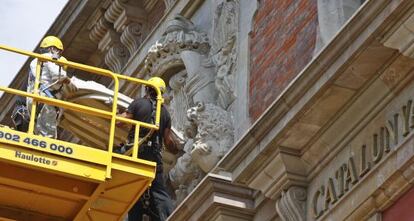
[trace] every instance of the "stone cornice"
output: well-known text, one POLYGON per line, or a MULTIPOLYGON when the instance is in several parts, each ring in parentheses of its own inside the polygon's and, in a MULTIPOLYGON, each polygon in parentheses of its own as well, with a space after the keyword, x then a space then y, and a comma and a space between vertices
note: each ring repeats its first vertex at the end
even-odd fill
POLYGON ((382 42, 385 46, 397 49, 402 54, 409 57, 414 58, 414 13, 407 13, 407 15, 401 19, 401 24, 395 26, 383 37, 382 42))
POLYGON ((307 184, 306 169, 306 165, 302 160, 297 152, 289 150, 282 149, 277 151, 271 162, 263 169, 264 173, 253 173, 257 175, 253 175, 248 181, 250 187, 255 189, 262 190, 264 194, 268 197, 273 199, 277 199, 280 195, 282 190, 286 190, 292 186, 298 186, 306 188, 307 184), (272 182, 261 182, 264 180, 271 178, 272 182), (266 178, 262 179, 258 176, 266 176, 266 178))
MULTIPOLYGON (((306 67, 246 133, 219 163, 215 169, 216 173, 222 171, 231 172, 234 183, 240 183, 266 191, 271 190, 265 186, 275 185, 276 180, 271 177, 277 174, 283 173, 283 168, 274 168, 272 174, 265 174, 266 168, 272 164, 281 146, 286 146, 302 152, 306 146, 317 133, 324 128, 329 120, 316 123, 313 128, 305 128, 304 131, 299 131, 297 126, 303 119, 307 120, 307 112, 325 113, 329 108, 330 120, 334 119, 334 115, 340 112, 342 107, 347 106, 346 101, 351 99, 352 95, 362 87, 375 73, 365 79, 360 80, 361 85, 356 88, 352 88, 352 84, 340 82, 339 79, 350 74, 343 71, 349 67, 350 63, 369 47, 374 51, 370 52, 375 54, 375 49, 385 54, 383 60, 390 59, 393 55, 391 51, 372 42, 397 21, 396 16, 402 16, 401 13, 414 6, 414 2, 405 0, 394 1, 378 0, 376 1, 368 1, 359 11, 312 62, 306 67), (322 102, 318 102, 325 96, 336 92, 340 90, 337 100, 345 100, 333 108, 322 102), (262 182, 270 182, 259 186, 254 185, 254 177, 267 176, 262 182), (293 134, 301 134, 294 140, 289 140, 293 134)), ((278 196, 281 189, 265 194, 273 197, 278 196)), ((304 126, 312 126, 303 122, 304 126)))
POLYGON ((203 180, 181 204, 177 206, 174 213, 170 216, 168 220, 214 220, 214 217, 219 214, 226 213, 232 216, 236 216, 250 221, 254 213, 254 191, 248 188, 232 184, 230 179, 223 176, 212 174, 208 174, 203 180))

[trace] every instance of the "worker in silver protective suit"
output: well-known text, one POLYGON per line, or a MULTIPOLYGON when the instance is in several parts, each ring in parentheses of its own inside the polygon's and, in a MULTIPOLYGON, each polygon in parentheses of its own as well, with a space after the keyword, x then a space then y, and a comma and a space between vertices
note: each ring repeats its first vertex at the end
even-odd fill
MULTIPOLYGON (((70 81, 66 74, 66 68, 55 63, 46 61, 41 63, 41 68, 39 90, 39 95, 59 99, 63 98, 61 93, 63 85, 70 82, 70 81)), ((52 138, 57 138, 57 126, 59 114, 62 110, 57 107, 44 104, 39 104, 37 107, 37 115, 35 127, 35 134, 52 138)), ((54 59, 66 61, 66 60, 61 54, 63 51, 63 45, 60 39, 54 36, 47 36, 42 41, 40 45, 40 53, 43 55, 48 56, 54 59)), ((28 81, 27 92, 32 93, 34 89, 35 78, 36 74, 37 59, 34 59, 30 65, 30 71, 28 81)), ((27 107, 30 112, 31 110, 32 98, 27 98, 27 107)))

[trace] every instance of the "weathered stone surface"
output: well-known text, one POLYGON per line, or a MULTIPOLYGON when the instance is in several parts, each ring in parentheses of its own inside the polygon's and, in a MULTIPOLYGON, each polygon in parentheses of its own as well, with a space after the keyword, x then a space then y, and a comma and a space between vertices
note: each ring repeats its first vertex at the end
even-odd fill
MULTIPOLYGON (((172 111, 173 123, 185 144, 184 154, 179 157, 166 153, 167 168, 174 172, 178 201, 189 195, 173 216, 183 220, 288 220, 292 217, 281 211, 300 208, 290 206, 275 208, 276 200, 288 198, 290 188, 297 185, 308 190, 306 197, 306 219, 313 220, 314 193, 322 190, 316 200, 317 210, 323 211, 319 220, 355 220, 378 219, 376 213, 389 207, 413 184, 413 139, 409 121, 403 120, 414 108, 410 103, 412 82, 412 10, 414 3, 408 0, 387 1, 383 0, 367 1, 366 6, 310 64, 305 67, 312 57, 317 29, 317 4, 325 1, 245 1, 196 1, 144 0, 140 6, 149 13, 141 29, 133 29, 141 24, 129 14, 123 5, 133 1, 106 1, 96 19, 91 16, 90 21, 95 25, 72 42, 74 49, 67 49, 70 56, 79 51, 79 42, 89 41, 79 58, 98 64, 106 64, 114 70, 125 70, 125 74, 138 77, 161 76, 167 81, 171 90, 166 101, 172 111), (224 181, 211 181, 211 173, 207 179, 201 179, 219 161, 216 172, 230 176, 224 181), (121 62, 112 49, 120 44, 131 57, 121 62), (191 24, 191 17, 196 14, 210 20, 202 24, 191 24), (168 23, 176 12, 185 16, 172 27, 168 23), (254 194, 244 192, 246 185, 262 192, 254 194), (232 9, 233 3, 240 3, 240 17, 232 9), (257 8, 251 6, 259 7, 253 23, 250 17, 257 8), (109 37, 111 31, 117 32, 114 38, 109 37), (398 113, 398 127, 393 119, 398 113), (235 148, 228 150, 241 137, 235 148), (100 51, 93 51, 100 42, 100 51), (156 50, 147 53, 152 45, 156 50), (146 65, 146 71, 137 72, 146 65), (236 19, 241 23, 235 28, 236 19), (235 137, 234 126, 238 131, 235 137), (235 114, 239 107, 242 111, 235 114)), ((123 88, 130 94, 139 93, 139 88, 127 85, 123 88)), ((346 4, 335 10, 348 13, 346 4)), ((329 3, 346 3, 345 1, 333 0, 329 3)), ((67 34, 66 39, 71 39, 76 34, 67 34)), ((334 16, 350 16, 339 13, 334 16)), ((136 11, 137 4, 130 8, 136 11)))
POLYGON ((204 178, 202 183, 198 186, 186 200, 177 207, 176 211, 169 218, 169 220, 246 220, 252 220, 254 213, 253 191, 247 188, 233 185, 229 179, 225 177, 211 174, 209 174, 204 178))
POLYGON ((361 0, 317 0, 318 8, 318 30, 317 43, 315 49, 315 53, 317 53, 327 44, 328 44, 335 35, 345 23, 354 13, 361 5, 361 0))
MULTIPOLYGON (((313 202, 308 202, 308 207, 323 214, 319 218, 327 217, 341 220, 352 214, 350 220, 360 219, 364 218, 369 212, 388 207, 393 202, 397 200, 406 190, 412 186, 409 179, 405 178, 410 176, 410 170, 413 158, 413 152, 412 148, 413 136, 411 132, 404 133, 405 128, 404 123, 411 116, 403 116, 404 108, 407 108, 407 100, 411 100, 411 94, 414 89, 412 86, 405 89, 396 97, 388 103, 383 103, 381 111, 360 130, 356 136, 349 140, 330 162, 325 165, 321 172, 310 184, 308 198, 325 199, 329 199, 329 206, 324 209, 318 202, 318 206, 313 202), (350 166, 349 161, 352 157, 355 163, 356 180, 349 186, 345 180, 345 190, 341 186, 344 181, 339 180, 337 171, 350 166), (327 185, 326 180, 331 177, 334 181, 335 194, 334 192, 335 201, 331 201, 331 198, 327 198, 326 191, 322 193, 323 197, 315 194, 320 186, 327 185), (366 155, 362 158, 361 152, 364 145, 366 148, 366 155), (364 201, 370 197, 374 197, 375 203, 364 201), (389 136, 381 137, 389 130, 389 136), (366 163, 361 163, 364 158, 366 163), (368 172, 363 172, 365 167, 368 172)), ((308 210, 308 218, 313 217, 312 213, 308 210)), ((348 169, 345 169, 345 174, 348 174, 348 169)))
POLYGON ((304 146, 326 122, 334 116, 352 96, 354 92, 348 89, 337 87, 333 87, 328 90, 314 103, 314 107, 311 109, 309 109, 299 121, 298 123, 294 125, 292 129, 289 133, 285 135, 287 137, 281 143, 282 146, 298 149, 304 146))
POLYGON ((198 31, 197 27, 189 20, 179 15, 169 22, 162 36, 150 49, 145 62, 145 70, 149 76, 166 74, 165 78, 169 78, 172 90, 168 95, 169 109, 172 110, 173 122, 177 123, 178 132, 183 135, 184 143, 184 154, 177 159, 176 164, 169 172, 169 178, 176 190, 177 199, 183 199, 195 186, 205 174, 209 172, 224 155, 234 142, 233 123, 231 113, 225 109, 230 104, 224 92, 233 90, 233 82, 225 77, 234 73, 231 69, 224 73, 222 80, 226 81, 228 85, 223 84, 219 87, 217 83, 220 68, 226 66, 230 67, 234 64, 237 54, 232 43, 223 58, 226 64, 219 64, 215 62, 216 53, 222 53, 223 48, 228 47, 228 39, 236 40, 235 31, 228 32, 227 26, 233 26, 238 20, 238 2, 229 1, 217 6, 216 22, 213 31, 216 35, 213 39, 211 51, 211 44, 205 33, 198 31), (231 24, 226 23, 227 19, 233 20, 231 24), (220 95, 223 99, 220 103, 220 95))
POLYGON ((405 19, 402 24, 398 26, 392 30, 388 34, 383 40, 384 45, 391 48, 398 49, 400 53, 404 55, 409 57, 413 57, 414 55, 414 47, 413 43, 414 35, 414 15, 411 15, 411 16, 405 19))
POLYGON ((282 192, 281 198, 277 201, 276 206, 279 215, 283 221, 306 221, 306 201, 307 193, 305 188, 301 187, 292 186, 286 191, 282 192))

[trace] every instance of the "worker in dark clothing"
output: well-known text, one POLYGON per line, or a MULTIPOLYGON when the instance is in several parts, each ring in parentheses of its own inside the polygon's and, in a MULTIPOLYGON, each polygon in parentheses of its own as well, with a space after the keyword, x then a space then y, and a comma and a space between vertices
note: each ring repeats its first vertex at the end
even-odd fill
MULTIPOLYGON (((143 195, 128 213, 128 221, 141 221, 144 214, 150 217, 152 221, 161 221, 166 220, 173 210, 171 199, 166 190, 165 182, 163 176, 163 165, 161 152, 163 145, 172 153, 177 153, 178 151, 176 143, 171 133, 171 120, 170 115, 165 107, 162 104, 159 130, 153 132, 143 144, 139 147, 138 158, 152 161, 157 163, 156 175, 149 190, 144 193, 143 195)), ((126 112, 123 113, 119 116, 147 123, 155 123, 155 117, 156 102, 157 94, 153 87, 146 87, 146 95, 142 98, 135 99, 129 106, 126 112)), ((160 88, 161 93, 165 93, 166 87, 165 83, 160 77, 154 77, 149 79, 149 82, 160 88)), ((145 137, 149 132, 149 130, 142 128, 140 131, 140 138, 145 137)), ((132 127, 129 133, 129 141, 133 140, 135 131, 135 127, 132 127)), ((129 148, 123 150, 125 151, 129 148)))
MULTIPOLYGON (((21 96, 17 96, 16 99, 14 108, 11 115, 11 119, 13 123, 15 129, 22 132, 27 132, 30 119, 30 115, 28 110, 26 106, 26 98, 21 96)), ((23 81, 23 86, 22 84, 21 88, 27 88, 27 81, 23 81)))
POLYGON ((16 99, 15 106, 12 112, 11 117, 15 129, 22 132, 27 132, 29 124, 30 119, 30 115, 28 110, 26 106, 26 101, 25 97, 20 97, 19 95, 16 99))

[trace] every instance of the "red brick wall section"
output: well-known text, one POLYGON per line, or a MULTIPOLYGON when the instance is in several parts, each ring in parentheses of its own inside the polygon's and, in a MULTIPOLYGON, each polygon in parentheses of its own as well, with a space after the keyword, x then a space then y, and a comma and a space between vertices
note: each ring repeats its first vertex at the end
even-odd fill
POLYGON ((164 1, 160 0, 158 0, 156 4, 153 8, 148 15, 149 28, 151 29, 155 27, 163 16, 165 12, 166 7, 164 1))
POLYGON ((259 6, 253 21, 253 30, 250 37, 250 62, 249 109, 250 115, 253 121, 258 119, 265 110, 287 86, 290 82, 304 67, 307 63, 311 60, 316 40, 317 20, 317 0, 259 0, 259 6))

